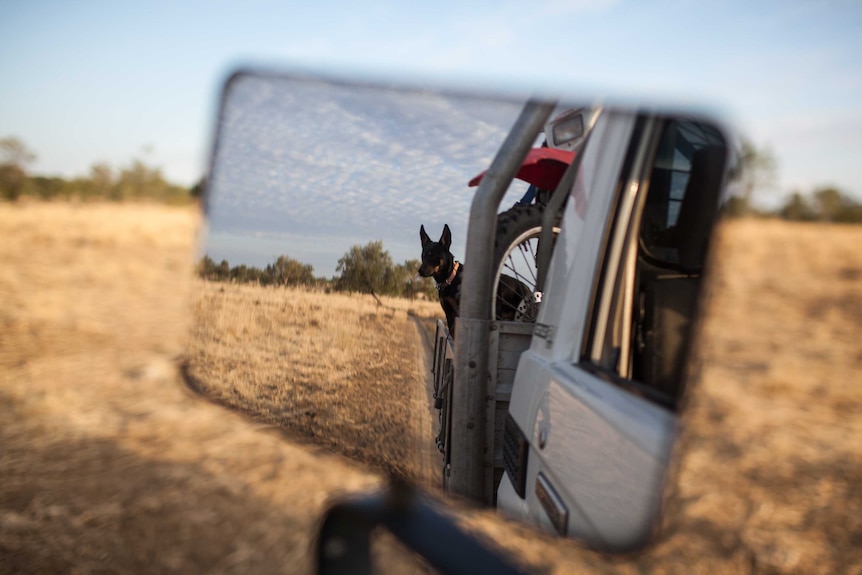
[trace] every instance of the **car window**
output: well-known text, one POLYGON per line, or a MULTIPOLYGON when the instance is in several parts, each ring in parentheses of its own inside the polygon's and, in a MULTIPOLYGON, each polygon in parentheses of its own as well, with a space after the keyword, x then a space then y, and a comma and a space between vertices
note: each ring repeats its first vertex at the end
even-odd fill
MULTIPOLYGON (((703 190, 705 182, 697 182, 689 187, 694 157, 705 157, 711 149, 723 151, 724 143, 720 132, 713 126, 693 121, 670 122, 664 129, 647 182, 648 191, 640 226, 641 247, 646 257, 652 257, 666 265, 677 266, 681 264, 680 257, 681 244, 691 239, 680 233, 680 216, 688 190, 692 191, 693 197, 689 198, 689 212, 705 208, 701 204, 708 199, 703 190)), ((701 261, 697 267, 703 267, 701 261)))
POLYGON ((713 126, 693 121, 656 122, 635 145, 630 166, 613 221, 593 307, 594 318, 589 325, 582 362, 611 381, 673 409, 682 392, 684 362, 690 342, 712 222, 717 209, 727 149, 720 131, 713 126))

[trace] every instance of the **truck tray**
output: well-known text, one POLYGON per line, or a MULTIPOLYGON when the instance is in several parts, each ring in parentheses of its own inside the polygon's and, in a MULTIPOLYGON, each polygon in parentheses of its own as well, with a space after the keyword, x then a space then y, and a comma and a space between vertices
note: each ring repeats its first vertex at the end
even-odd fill
MULTIPOLYGON (((516 371, 521 354, 529 347, 534 324, 500 321, 491 322, 489 342, 489 371, 491 375, 486 392, 485 426, 486 444, 494 448, 486 450, 485 463, 484 499, 488 505, 495 505, 496 490, 504 472, 503 459, 503 447, 504 427, 516 371)), ((437 324, 432 369, 434 388, 434 407, 439 410, 439 428, 435 441, 443 456, 441 471, 444 489, 448 488, 448 479, 450 462, 449 439, 451 435, 451 410, 454 357, 454 341, 450 336, 445 322, 438 320, 437 324)))

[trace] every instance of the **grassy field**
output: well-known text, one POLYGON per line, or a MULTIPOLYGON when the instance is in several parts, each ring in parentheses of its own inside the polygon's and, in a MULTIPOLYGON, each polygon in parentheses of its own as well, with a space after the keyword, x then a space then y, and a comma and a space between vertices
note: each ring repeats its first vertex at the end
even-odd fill
POLYGON ((206 282, 201 280, 195 286, 194 320, 188 354, 189 371, 194 387, 207 396, 284 430, 294 439, 307 440, 373 466, 427 485, 431 479, 418 457, 416 445, 433 444, 430 405, 424 389, 429 367, 424 361, 426 340, 417 329, 417 324, 426 326, 441 314, 439 303, 391 298, 376 301, 371 295, 327 293, 306 290, 206 282), (420 420, 428 425, 416 426, 420 420))
MULTIPOLYGON (((377 308, 373 301, 325 305, 282 289, 255 296, 261 311, 227 321, 216 312, 249 295, 240 286, 197 285, 192 276, 194 236, 200 222, 194 210, 145 205, 0 204, 0 497, 0 573, 265 573, 313 571, 310 547, 320 514, 332 496, 377 487, 382 478, 357 459, 395 467, 393 453, 370 444, 371 435, 405 427, 400 407, 373 404, 368 381, 385 379, 406 390, 420 378, 417 326, 405 307, 377 308), (227 372, 206 362, 236 353, 231 343, 267 332, 277 333, 282 342, 241 359, 227 372), (333 394, 329 411, 308 415, 299 390, 285 391, 286 383, 319 382, 318 392, 333 394), (185 387, 179 369, 187 359, 202 381, 215 374, 212 403, 185 387), (360 349, 346 338, 382 337, 381 355, 350 358, 340 348, 360 349), (291 376, 264 378, 254 362, 293 356, 291 376), (290 322, 316 321, 330 342, 296 341, 290 322), (413 359, 413 371, 392 369, 388 356, 397 353, 413 359), (373 411, 389 418, 381 430, 362 418, 373 411), (333 456, 333 449, 353 451, 354 460, 333 456), (330 319, 346 332, 336 336, 330 319), (347 321, 344 306, 359 319, 347 321), (320 438, 340 438, 329 447, 320 438)), ((862 228, 746 220, 728 223, 721 233, 718 268, 701 351, 702 377, 685 415, 683 441, 669 507, 658 541, 646 553, 611 559, 495 519, 488 511, 453 511, 458 520, 538 571, 562 573, 862 573, 862 315, 862 228)), ((422 564, 385 537, 375 548, 376 559, 390 573, 427 572, 422 564)))

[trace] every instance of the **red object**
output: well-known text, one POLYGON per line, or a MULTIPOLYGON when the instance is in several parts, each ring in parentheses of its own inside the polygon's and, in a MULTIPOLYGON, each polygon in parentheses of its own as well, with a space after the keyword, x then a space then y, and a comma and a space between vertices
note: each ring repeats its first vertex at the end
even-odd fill
MULTIPOLYGON (((564 173, 575 157, 575 152, 564 150, 544 147, 531 149, 527 155, 515 177, 542 189, 555 190, 564 173)), ((472 179, 468 182, 469 187, 477 186, 487 172, 487 170, 472 179)))

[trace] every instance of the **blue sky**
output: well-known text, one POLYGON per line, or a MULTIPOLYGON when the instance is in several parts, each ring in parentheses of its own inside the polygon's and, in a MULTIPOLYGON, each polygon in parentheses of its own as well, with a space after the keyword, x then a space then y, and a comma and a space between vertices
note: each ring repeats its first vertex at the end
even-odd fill
POLYGON ((32 171, 65 175, 84 174, 96 160, 122 166, 136 156, 161 167, 170 178, 189 185, 202 174, 213 128, 218 89, 230 69, 241 63, 284 65, 352 75, 370 74, 390 78, 431 78, 450 84, 507 88, 551 87, 579 93, 609 93, 636 101, 671 101, 683 104, 705 104, 720 111, 759 146, 769 146, 779 162, 778 188, 760 193, 764 200, 823 184, 835 184, 859 198, 862 194, 862 4, 858 0, 745 2, 572 0, 454 2, 276 2, 257 0, 242 2, 66 2, 0 1, 0 136, 17 135, 38 155, 32 171))

